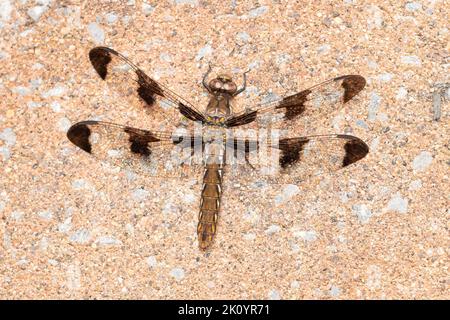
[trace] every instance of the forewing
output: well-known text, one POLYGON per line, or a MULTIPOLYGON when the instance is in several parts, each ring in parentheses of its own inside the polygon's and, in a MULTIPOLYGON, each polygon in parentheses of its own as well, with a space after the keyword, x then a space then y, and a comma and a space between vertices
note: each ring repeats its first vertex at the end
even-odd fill
POLYGON ((174 120, 167 118, 168 109, 173 108, 190 120, 204 122, 206 117, 190 103, 158 82, 146 75, 143 71, 122 55, 115 50, 105 47, 95 47, 89 51, 89 58, 93 66, 100 78, 107 82, 111 87, 121 95, 127 98, 132 105, 137 105, 151 111, 153 116, 159 120, 174 124, 174 120), (162 100, 158 107, 156 104, 157 99, 162 100))
POLYGON ((75 124, 69 129, 67 135, 69 140, 74 144, 91 155, 112 165, 128 169, 138 174, 162 177, 172 177, 189 176, 202 172, 202 163, 196 163, 193 158, 195 148, 202 148, 202 138, 187 133, 155 132, 105 122, 91 121, 84 121, 75 124))
POLYGON ((324 82, 315 86, 279 100, 263 104, 253 109, 249 109, 244 112, 230 118, 226 122, 226 127, 233 127, 258 122, 258 124, 266 124, 275 121, 280 121, 280 129, 287 129, 295 125, 295 121, 302 117, 306 117, 310 122, 314 119, 322 117, 333 112, 349 101, 363 89, 366 83, 365 79, 361 76, 357 75, 345 75, 324 82))

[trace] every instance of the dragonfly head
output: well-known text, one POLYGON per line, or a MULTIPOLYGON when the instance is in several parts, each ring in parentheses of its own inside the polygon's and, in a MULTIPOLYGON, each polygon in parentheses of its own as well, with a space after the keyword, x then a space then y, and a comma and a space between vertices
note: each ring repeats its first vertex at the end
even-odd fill
POLYGON ((237 86, 229 75, 225 74, 220 74, 216 78, 211 80, 208 85, 210 89, 213 93, 226 93, 230 95, 233 95, 237 90, 237 86))

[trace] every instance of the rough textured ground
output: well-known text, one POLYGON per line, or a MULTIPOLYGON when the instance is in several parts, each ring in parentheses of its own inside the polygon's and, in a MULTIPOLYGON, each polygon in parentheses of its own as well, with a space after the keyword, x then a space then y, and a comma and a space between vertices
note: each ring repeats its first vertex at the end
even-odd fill
POLYGON ((197 0, 107 2, 103 3, 41 0, 0 1, 0 299, 40 298, 112 298, 129 299, 212 298, 279 299, 450 298, 449 291, 449 94, 449 2, 444 0, 414 1, 314 1, 314 5, 289 1, 222 1, 197 0), (365 140, 372 150, 364 160, 339 172, 301 185, 267 185, 245 180, 226 182, 217 240, 208 256, 197 249, 196 228, 201 182, 200 176, 185 180, 150 179, 101 163, 74 147, 65 136, 70 123, 95 118, 147 128, 158 126, 141 111, 113 97, 89 64, 87 53, 93 47, 102 43, 127 55, 149 74, 200 106, 207 102, 200 80, 210 61, 217 70, 239 73, 251 67, 249 89, 235 101, 238 108, 253 105, 268 97, 286 95, 341 74, 361 74, 369 81, 365 90, 344 109, 331 115, 320 127, 311 122, 305 132, 351 133, 365 140))

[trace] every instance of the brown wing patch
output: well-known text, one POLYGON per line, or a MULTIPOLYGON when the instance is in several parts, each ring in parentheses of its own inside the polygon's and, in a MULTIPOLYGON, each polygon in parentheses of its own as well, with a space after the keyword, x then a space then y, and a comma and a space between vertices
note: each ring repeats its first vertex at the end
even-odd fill
POLYGON ((74 144, 83 150, 91 154, 92 148, 91 144, 89 140, 91 134, 91 130, 89 129, 88 124, 92 124, 96 122, 93 121, 88 121, 90 122, 78 123, 74 125, 68 130, 67 135, 68 139, 74 144))
POLYGON ((344 144, 345 155, 342 163, 343 167, 347 166, 363 158, 367 155, 369 151, 369 147, 362 140, 358 139, 352 139, 348 141, 344 144))
POLYGON ((279 159, 280 165, 283 169, 296 163, 300 160, 302 150, 303 152, 304 145, 308 143, 309 139, 305 138, 295 139, 281 139, 279 142, 279 149, 281 150, 281 154, 279 159))

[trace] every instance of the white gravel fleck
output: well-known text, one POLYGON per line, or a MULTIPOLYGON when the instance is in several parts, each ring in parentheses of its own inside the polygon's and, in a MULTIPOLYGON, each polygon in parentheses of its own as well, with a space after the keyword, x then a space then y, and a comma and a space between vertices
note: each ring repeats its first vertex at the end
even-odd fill
POLYGON ((105 19, 108 24, 112 24, 116 23, 118 18, 116 14, 114 12, 110 12, 105 15, 105 19))
POLYGON ((406 98, 408 93, 407 89, 405 87, 401 87, 397 90, 396 99, 397 100, 402 100, 406 98))
POLYGON ((35 6, 29 9, 28 9, 27 13, 34 21, 35 22, 39 21, 39 20, 42 15, 42 14, 46 12, 48 8, 47 6, 35 6))
POLYGON ((290 285, 291 288, 296 289, 300 287, 300 285, 299 281, 295 280, 291 282, 290 285))
POLYGON ((58 102, 54 101, 50 103, 50 108, 55 112, 61 112, 61 104, 58 102))
POLYGON ((266 229, 265 233, 269 235, 271 235, 280 231, 281 229, 281 227, 277 225, 270 225, 272 226, 268 226, 270 227, 266 229))
POLYGON ((409 186, 409 189, 413 191, 420 189, 422 187, 422 183, 420 179, 418 179, 413 181, 412 181, 409 186))
POLYGON ((421 61, 419 57, 415 56, 402 56, 401 59, 401 63, 409 65, 421 66, 421 61))
POLYGON ((72 188, 73 188, 77 190, 84 189, 88 187, 88 183, 83 179, 77 179, 72 182, 72 188))
POLYGON ((282 204, 286 202, 297 194, 298 194, 300 189, 299 188, 298 186, 291 184, 287 185, 286 185, 283 190, 282 193, 277 195, 274 200, 276 205, 278 205, 282 204))
POLYGON ((53 216, 53 213, 49 210, 45 210, 47 211, 41 211, 37 213, 38 216, 43 219, 49 221, 47 220, 51 220, 53 216))
POLYGON ((387 206, 387 211, 396 211, 400 213, 406 213, 408 208, 408 200, 404 198, 403 198, 398 194, 396 194, 396 195, 392 197, 387 206))
POLYGON ((317 239, 317 235, 315 231, 311 230, 309 231, 294 231, 292 232, 294 237, 299 238, 301 238, 306 241, 311 242, 316 240, 317 239))
POLYGON ((172 60, 171 56, 167 53, 161 53, 160 55, 160 59, 165 62, 171 62, 172 60))
POLYGON ((336 298, 340 296, 341 291, 337 286, 333 285, 332 285, 330 290, 330 294, 331 296, 336 298))
POLYGON ((250 241, 254 241, 252 240, 256 239, 256 234, 252 233, 247 233, 243 235, 244 240, 250 241))
POLYGON ((10 0, 3 0, 1 1, 0 2, 0 20, 6 22, 10 20, 13 7, 10 0))
POLYGON ((157 262, 156 257, 152 256, 149 256, 146 260, 146 262, 149 267, 149 268, 153 268, 157 266, 157 262))
POLYGON ((0 149, 0 154, 2 157, 2 161, 6 161, 10 159, 11 155, 11 153, 9 149, 10 148, 4 147, 6 146, 1 146, 0 149))
POLYGON ((407 4, 406 2, 405 9, 408 11, 412 12, 422 9, 422 5, 420 3, 416 2, 408 2, 407 4))
POLYGON ((121 245, 122 243, 121 241, 111 236, 99 236, 95 241, 95 243, 101 246, 108 246, 117 245, 121 245))
POLYGON ((268 11, 268 7, 266 6, 262 6, 258 7, 249 11, 249 17, 254 18, 260 16, 264 14, 268 11))
POLYGON ((180 268, 174 268, 170 271, 170 275, 175 278, 176 281, 180 281, 185 277, 185 273, 184 269, 180 268))
POLYGON ((32 90, 30 88, 22 86, 18 86, 13 88, 12 87, 12 92, 21 96, 27 96, 31 94, 32 90))
POLYGON ((196 6, 198 5, 198 0, 174 0, 175 4, 179 5, 182 4, 186 4, 196 6))
POLYGON ((93 22, 88 25, 88 31, 90 35, 96 44, 103 44, 105 39, 105 35, 104 32, 98 24, 94 22, 93 22))
POLYGON ((383 11, 377 6, 373 5, 369 5, 367 8, 368 14, 367 20, 368 26, 369 29, 380 28, 383 26, 383 11))
POLYGON ((273 289, 269 291, 268 296, 269 300, 280 300, 281 298, 280 294, 277 290, 273 289))
POLYGON ((81 271, 79 265, 79 263, 75 263, 68 266, 66 271, 67 279, 67 284, 66 282, 67 288, 71 291, 75 291, 81 288, 81 271))
POLYGON ((149 191, 146 190, 141 188, 139 188, 132 191, 132 197, 135 201, 140 202, 144 201, 149 195, 149 191))
POLYGON ((382 275, 380 269, 381 271, 381 268, 375 265, 370 265, 367 270, 367 276, 366 285, 370 290, 374 290, 380 288, 381 286, 382 275))
POLYGON ((364 204, 355 204, 354 206, 353 204, 352 210, 357 216, 360 222, 364 224, 367 223, 372 215, 372 213, 370 209, 364 204))
POLYGON ((47 251, 48 247, 49 247, 49 243, 48 238, 44 236, 45 237, 42 237, 39 243, 39 247, 41 251, 47 251))
POLYGON ((197 201, 197 195, 196 195, 193 193, 185 193, 182 199, 184 201, 182 202, 189 203, 193 203, 197 201))
POLYGON ((6 128, 1 132, 0 133, 0 140, 3 140, 7 146, 14 146, 16 142, 16 136, 12 128, 6 128))
POLYGON ((372 92, 370 98, 370 100, 368 108, 368 120, 371 121, 375 121, 379 108, 379 106, 381 102, 381 97, 376 92, 372 92))
POLYGON ((83 228, 78 230, 69 237, 69 240, 76 243, 83 244, 87 243, 90 239, 91 238, 90 233, 87 229, 86 229, 83 228))
POLYGON ((65 86, 61 85, 57 85, 57 86, 41 94, 43 95, 40 95, 44 98, 55 97, 59 97, 63 96, 66 93, 67 89, 65 86))
POLYGON ((412 165, 414 171, 419 172, 426 170, 432 162, 433 158, 431 153, 427 151, 422 151, 421 153, 414 158, 412 165))
POLYGON ((29 101, 28 103, 27 101, 27 107, 31 109, 34 109, 42 107, 42 103, 33 101, 29 101))
POLYGON ((378 80, 382 82, 390 82, 392 80, 393 76, 393 74, 389 73, 383 73, 378 76, 378 80))
POLYGON ((200 49, 197 54, 195 59, 197 60, 195 61, 199 61, 206 56, 211 55, 212 51, 212 49, 211 45, 208 44, 200 49))
POLYGON ((67 132, 69 129, 71 125, 71 121, 67 118, 65 117, 63 117, 59 119, 57 124, 58 128, 59 131, 63 132, 67 132))
POLYGON ((14 221, 18 221, 21 220, 24 215, 24 213, 20 211, 12 211, 10 215, 11 219, 16 220, 14 221))
POLYGON ((154 7, 152 5, 145 3, 143 3, 142 6, 142 10, 145 16, 149 16, 154 10, 154 7))
POLYGON ((63 221, 63 223, 58 224, 58 231, 63 233, 67 233, 72 227, 72 219, 70 216, 63 221))

